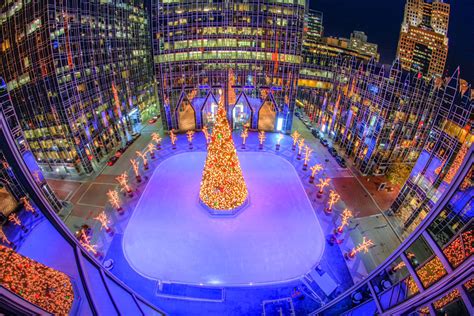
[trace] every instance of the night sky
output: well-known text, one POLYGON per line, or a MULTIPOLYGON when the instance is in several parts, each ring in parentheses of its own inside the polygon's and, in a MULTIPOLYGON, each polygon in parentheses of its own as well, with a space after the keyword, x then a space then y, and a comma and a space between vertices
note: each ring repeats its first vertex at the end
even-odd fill
MULTIPOLYGON (((391 63, 395 57, 404 7, 406 0, 310 0, 310 8, 323 11, 323 24, 325 28, 324 32, 325 36, 348 37, 353 30, 364 31, 368 36, 368 41, 378 44, 382 63, 391 63)), ((474 85, 474 0, 452 0, 451 5, 450 23, 448 32, 449 42, 449 49, 447 67, 450 75, 459 64, 461 68, 461 77, 465 79, 474 85)))

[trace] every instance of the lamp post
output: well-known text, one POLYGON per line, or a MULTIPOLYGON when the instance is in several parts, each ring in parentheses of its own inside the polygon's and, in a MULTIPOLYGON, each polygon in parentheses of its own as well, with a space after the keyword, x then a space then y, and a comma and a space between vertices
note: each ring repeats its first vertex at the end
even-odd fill
POLYGON ((279 134, 277 137, 276 150, 277 151, 281 150, 280 149, 280 143, 283 138, 283 134, 279 134))
POLYGON ((311 167, 310 166, 311 174, 311 175, 309 179, 309 183, 314 183, 314 181, 316 173, 317 173, 323 169, 322 165, 320 164, 316 164, 311 167))
POLYGON ((185 134, 187 134, 187 138, 189 146, 189 149, 192 150, 193 148, 193 139, 195 132, 191 130, 190 130, 185 134))
POLYGON ((120 200, 118 192, 114 190, 109 190, 107 193, 108 198, 109 202, 116 210, 119 214, 119 215, 123 215, 123 209, 120 203, 120 200))
POLYGON ((334 205, 340 198, 339 194, 333 190, 330 190, 329 199, 327 203, 327 206, 324 211, 326 215, 330 215, 332 212, 332 208, 334 205))
POLYGON ((366 253, 368 252, 370 247, 374 245, 372 241, 370 240, 366 240, 366 237, 363 237, 362 243, 361 243, 348 252, 345 253, 344 257, 348 260, 352 260, 355 256, 357 253, 362 252, 366 253))
POLYGON ((292 134, 291 136, 293 140, 292 151, 295 151, 296 149, 296 148, 300 135, 298 132, 298 131, 295 130, 292 134))
POLYGON ((302 156, 302 151, 304 147, 304 143, 305 141, 302 137, 298 142, 298 150, 297 159, 300 160, 301 160, 302 156))
POLYGON ((259 131, 258 137, 259 141, 259 149, 262 150, 263 148, 263 144, 266 138, 265 133, 265 131, 259 131))
POLYGON ((248 136, 248 128, 245 127, 242 132, 241 134, 242 140, 242 144, 241 148, 244 149, 246 148, 246 140, 248 136))
POLYGON ((174 150, 176 149, 176 145, 177 137, 175 134, 173 128, 170 132, 170 138, 172 145, 172 149, 174 150))
POLYGON ((319 181, 319 183, 315 185, 315 186, 319 188, 318 192, 317 193, 317 197, 320 198, 321 198, 324 192, 324 188, 329 185, 330 180, 329 178, 323 179, 320 178, 319 181))
POLYGON ((311 154, 313 151, 307 144, 305 147, 305 154, 304 159, 303 170, 306 171, 307 169, 308 163, 310 159, 311 155, 311 154))

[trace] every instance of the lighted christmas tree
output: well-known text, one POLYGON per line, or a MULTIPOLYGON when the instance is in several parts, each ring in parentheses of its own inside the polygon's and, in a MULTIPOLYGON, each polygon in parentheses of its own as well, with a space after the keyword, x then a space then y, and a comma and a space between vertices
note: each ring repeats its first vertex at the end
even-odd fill
POLYGON ((248 191, 243 177, 238 158, 232 137, 231 130, 227 119, 222 96, 221 96, 218 107, 216 122, 212 134, 208 148, 208 152, 203 172, 200 190, 200 198, 203 203, 211 209, 224 211, 228 210, 232 210, 242 205, 246 200, 248 195, 248 191))

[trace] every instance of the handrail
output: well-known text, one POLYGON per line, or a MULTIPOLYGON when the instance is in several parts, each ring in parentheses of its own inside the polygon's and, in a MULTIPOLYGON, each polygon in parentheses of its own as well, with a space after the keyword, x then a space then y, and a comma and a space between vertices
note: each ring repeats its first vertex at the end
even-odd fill
POLYGON ((106 270, 88 253, 83 251, 76 239, 67 227, 57 215, 51 207, 48 201, 34 180, 29 169, 26 165, 10 133, 4 131, 9 131, 3 112, 0 111, 0 144, 7 144, 9 150, 4 151, 4 155, 9 158, 8 161, 10 166, 14 171, 15 177, 19 179, 22 184, 26 189, 27 192, 35 192, 30 197, 39 208, 43 214, 65 240, 69 244, 75 249, 76 259, 76 265, 81 277, 81 281, 89 304, 94 314, 97 315, 97 309, 90 291, 91 286, 88 282, 85 271, 79 259, 80 256, 85 257, 100 271, 102 270, 106 275, 114 281, 130 295, 135 296, 140 300, 159 313, 166 314, 142 297, 138 295, 131 289, 117 278, 117 277, 106 270))
MULTIPOLYGON (((369 283, 374 277, 384 271, 388 264, 401 255, 428 227, 441 211, 447 203, 449 203, 451 197, 456 191, 466 175, 469 171, 470 168, 466 168, 466 166, 474 163, 474 147, 471 147, 459 169, 459 171, 455 178, 451 183, 447 190, 443 193, 436 204, 436 207, 430 212, 426 216, 413 233, 408 236, 399 247, 386 258, 382 264, 381 264, 375 269, 362 281, 354 285, 338 296, 338 298, 310 313, 310 315, 316 315, 336 305, 348 295, 364 285, 369 283)), ((418 296, 414 296, 402 304, 413 301, 413 299, 418 299, 418 296)), ((466 261, 471 262, 471 259, 466 261)), ((378 299, 375 296, 374 299, 378 299)), ((459 266, 456 270, 458 271, 459 266)))

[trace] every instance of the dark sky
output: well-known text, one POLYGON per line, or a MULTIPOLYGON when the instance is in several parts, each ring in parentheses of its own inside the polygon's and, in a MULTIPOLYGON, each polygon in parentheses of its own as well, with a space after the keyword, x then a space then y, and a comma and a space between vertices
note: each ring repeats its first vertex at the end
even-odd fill
MULTIPOLYGON (((406 0, 309 0, 311 8, 323 12, 323 21, 326 36, 349 37, 353 30, 364 31, 368 36, 368 40, 379 45, 379 51, 382 63, 391 63, 395 57, 404 7, 406 0)), ((447 68, 450 75, 459 64, 461 68, 461 77, 465 79, 474 85, 474 0, 451 0, 451 8, 450 23, 448 32, 449 42, 449 48, 447 68)))

